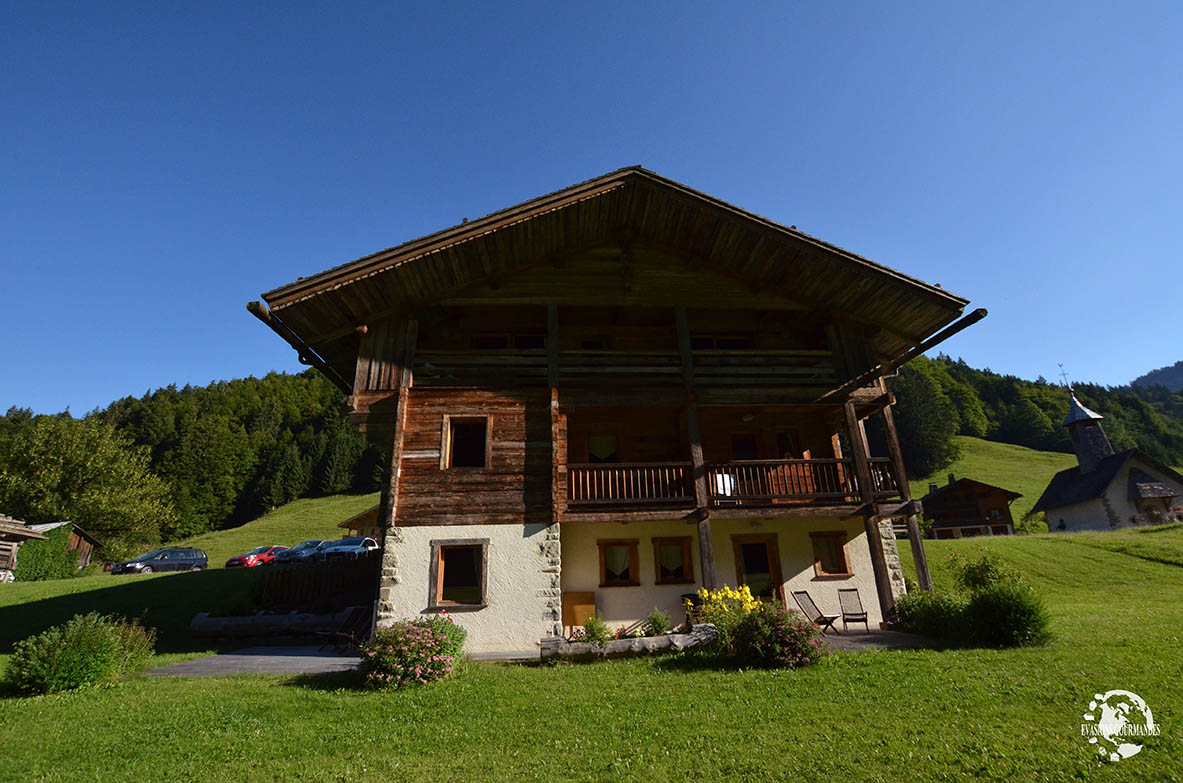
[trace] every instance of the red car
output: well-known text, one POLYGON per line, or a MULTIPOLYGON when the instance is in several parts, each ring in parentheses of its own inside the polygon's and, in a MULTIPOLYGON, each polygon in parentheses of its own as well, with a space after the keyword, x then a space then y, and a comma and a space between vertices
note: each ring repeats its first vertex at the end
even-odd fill
POLYGON ((244 554, 233 557, 226 561, 225 568, 244 567, 251 567, 270 564, 279 552, 286 550, 287 546, 262 546, 254 549, 244 554))

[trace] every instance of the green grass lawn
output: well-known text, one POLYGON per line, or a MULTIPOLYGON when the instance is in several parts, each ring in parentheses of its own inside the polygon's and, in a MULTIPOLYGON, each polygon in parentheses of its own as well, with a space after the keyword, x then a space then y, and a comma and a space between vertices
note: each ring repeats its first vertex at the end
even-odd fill
MULTIPOLYGON (((846 780, 1167 781, 1183 777, 1183 569, 1183 525, 1096 535, 1070 534, 926 542, 937 585, 949 583, 948 555, 994 551, 1047 597, 1056 639, 1044 648, 1009 650, 901 651, 836 655, 815 667, 794 672, 722 671, 698 666, 688 657, 552 666, 468 664, 453 681, 406 692, 376 693, 354 690, 348 677, 313 679, 249 676, 209 679, 159 679, 140 675, 114 687, 46 697, 0 700, 0 779, 23 781, 152 779, 351 781, 428 780, 846 780), (1094 692, 1129 689, 1145 698, 1164 734, 1146 741, 1143 753, 1117 764, 1100 765, 1079 733, 1081 716, 1094 692)), ((160 588, 204 575, 181 574, 140 580, 160 588)))
POLYGON ((929 477, 912 477, 909 482, 913 495, 918 498, 927 494, 929 483, 947 484, 947 473, 953 473, 959 478, 970 478, 1017 492, 1024 496, 1011 503, 1012 516, 1017 523, 1033 507, 1054 474, 1077 464, 1075 455, 1032 450, 1021 446, 993 442, 971 437, 959 436, 955 438, 961 450, 961 457, 950 466, 929 477))
POLYGON ((70 618, 73 614, 94 611, 143 618, 144 624, 157 629, 159 649, 174 652, 207 648, 208 642, 193 642, 188 633, 189 624, 197 612, 215 610, 250 590, 251 585, 265 575, 264 569, 222 569, 223 562, 229 557, 263 544, 280 543, 291 545, 310 538, 339 538, 343 531, 335 525, 377 503, 377 494, 358 496, 340 496, 296 501, 241 527, 205 534, 181 543, 206 549, 210 560, 210 571, 178 574, 126 575, 97 574, 72 579, 0 585, 0 650, 7 651, 13 642, 70 618))

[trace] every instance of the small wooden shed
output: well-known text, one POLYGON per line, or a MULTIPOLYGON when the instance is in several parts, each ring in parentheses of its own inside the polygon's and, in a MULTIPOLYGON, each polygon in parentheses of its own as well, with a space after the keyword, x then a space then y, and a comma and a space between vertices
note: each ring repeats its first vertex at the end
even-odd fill
POLYGON ((45 540, 45 535, 27 526, 24 522, 5 515, 0 515, 0 581, 11 581, 12 571, 16 565, 18 547, 25 541, 32 540, 45 540))
POLYGON ((347 529, 352 536, 373 538, 378 541, 382 541, 381 528, 379 522, 379 506, 375 506, 352 517, 340 523, 337 527, 347 529))
POLYGON ((1013 520, 1009 505, 1022 494, 967 478, 958 479, 950 472, 947 485, 941 486, 930 484, 928 494, 922 498, 925 516, 933 522, 931 535, 939 539, 958 538, 985 535, 1010 535, 1014 533, 1013 520))

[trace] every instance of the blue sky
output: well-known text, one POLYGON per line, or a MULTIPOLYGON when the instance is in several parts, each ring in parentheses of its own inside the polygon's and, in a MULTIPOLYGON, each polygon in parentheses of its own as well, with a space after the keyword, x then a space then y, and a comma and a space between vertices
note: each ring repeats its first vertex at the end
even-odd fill
POLYGON ((1061 361, 1075 379, 1117 384, 1181 358, 1178 230, 1183 226, 1183 5, 1175 3, 594 3, 25 3, 4 3, 1 28, 0 271, 5 339, 0 344, 0 404, 79 413, 156 387, 299 369, 291 350, 245 311, 245 302, 279 284, 622 166, 637 164, 966 296, 992 315, 944 346, 974 365, 1027 377, 1054 377, 1061 361))

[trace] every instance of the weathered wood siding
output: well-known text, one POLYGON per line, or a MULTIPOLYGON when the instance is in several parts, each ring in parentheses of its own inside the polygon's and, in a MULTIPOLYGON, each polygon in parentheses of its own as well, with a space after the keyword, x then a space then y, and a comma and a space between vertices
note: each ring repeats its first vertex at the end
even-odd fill
POLYGON ((409 391, 396 519, 396 526, 453 524, 550 523, 552 516, 552 426, 549 389, 507 391, 415 388, 409 391), (444 416, 462 417, 491 416, 490 457, 487 468, 441 468, 444 416))

